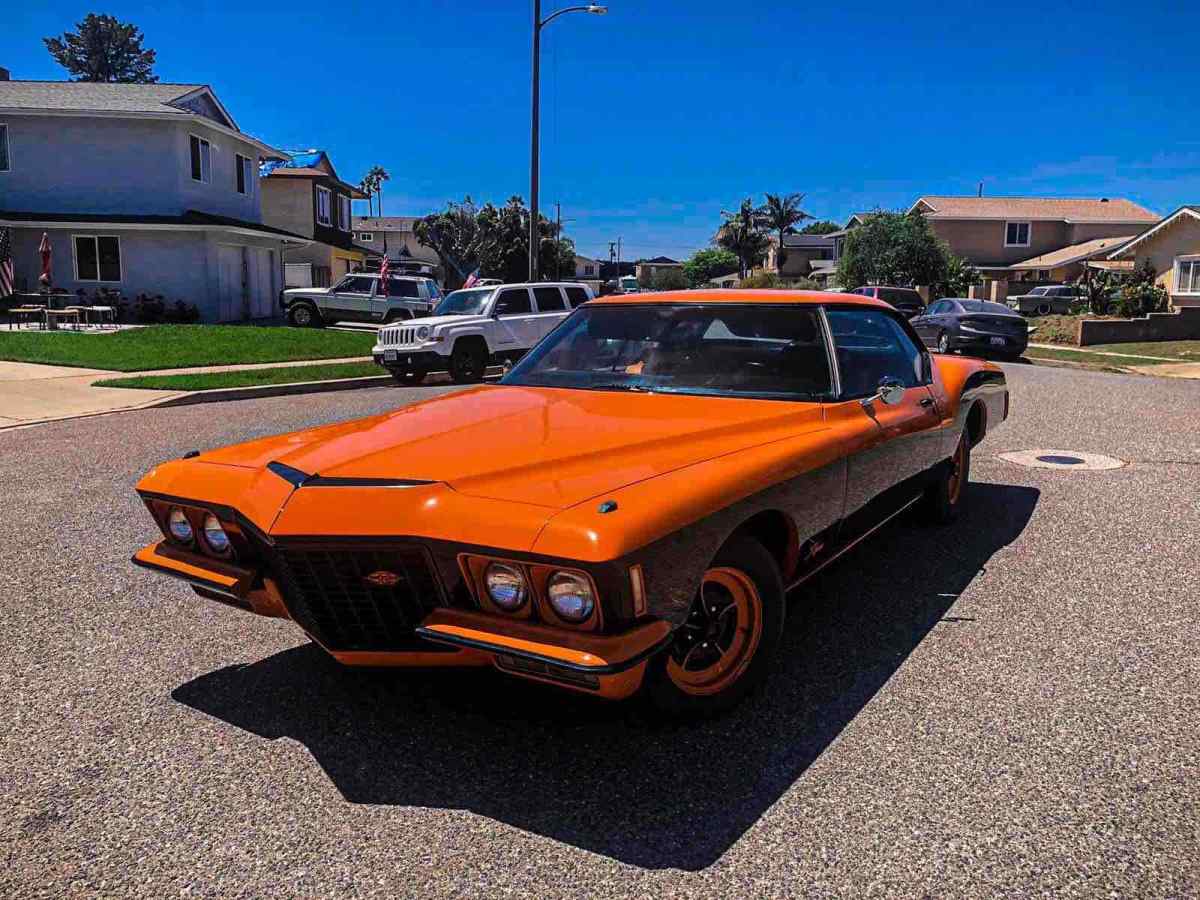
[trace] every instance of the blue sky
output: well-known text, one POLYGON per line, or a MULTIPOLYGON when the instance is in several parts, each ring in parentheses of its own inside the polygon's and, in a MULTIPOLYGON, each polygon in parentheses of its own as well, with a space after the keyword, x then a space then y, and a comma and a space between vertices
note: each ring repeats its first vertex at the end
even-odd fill
MULTIPOLYGON (((607 256, 608 241, 623 237, 625 258, 663 254, 679 258, 708 242, 723 209, 764 192, 806 192, 808 212, 839 220, 860 209, 907 207, 920 194, 974 194, 979 181, 990 195, 1127 196, 1162 214, 1200 197, 1200 6, 1184 0, 953 2, 766 3, 707 0, 612 0, 608 16, 566 15, 545 29, 543 43, 542 208, 550 213, 560 199, 567 231, 582 253, 607 256)), ((193 2, 111 2, 100 9, 143 28, 163 81, 209 82, 245 130, 280 148, 325 147, 345 180, 356 181, 371 164, 383 164, 393 176, 385 188, 385 213, 420 216, 466 195, 501 202, 513 193, 528 197, 530 0, 377 3, 292 0, 285 4, 193 2)), ((60 3, 14 5, 0 16, 0 62, 18 79, 64 78, 39 39, 66 30, 95 6, 60 3)))

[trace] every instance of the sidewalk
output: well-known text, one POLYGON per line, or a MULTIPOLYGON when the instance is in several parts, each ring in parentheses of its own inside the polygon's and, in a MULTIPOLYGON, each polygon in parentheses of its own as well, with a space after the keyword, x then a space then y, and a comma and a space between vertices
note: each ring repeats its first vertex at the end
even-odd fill
POLYGON ((97 380, 142 375, 166 375, 247 370, 369 361, 371 356, 333 359, 179 368, 134 373, 4 361, 0 361, 0 429, 64 419, 146 408, 188 396, 189 392, 101 387, 92 386, 97 380))

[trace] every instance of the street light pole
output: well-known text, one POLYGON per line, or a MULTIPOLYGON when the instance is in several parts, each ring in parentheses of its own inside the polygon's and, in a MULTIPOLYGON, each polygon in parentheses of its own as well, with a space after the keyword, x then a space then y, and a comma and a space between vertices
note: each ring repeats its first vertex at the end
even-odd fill
POLYGON ((572 12, 586 12, 598 15, 607 14, 607 7, 593 3, 586 6, 576 6, 564 8, 553 13, 544 20, 541 17, 541 0, 534 0, 533 5, 531 134, 530 214, 529 231, 529 282, 538 282, 538 252, 540 248, 539 223, 540 104, 540 33, 542 28, 561 15, 572 12))

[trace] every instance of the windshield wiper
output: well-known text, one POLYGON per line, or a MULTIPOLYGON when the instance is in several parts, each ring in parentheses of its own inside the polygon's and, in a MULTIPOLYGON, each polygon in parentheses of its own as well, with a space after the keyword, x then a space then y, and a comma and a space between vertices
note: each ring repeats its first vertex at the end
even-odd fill
POLYGON ((624 382, 612 382, 586 385, 588 389, 601 390, 620 390, 633 392, 650 393, 654 393, 655 389, 645 384, 624 382))

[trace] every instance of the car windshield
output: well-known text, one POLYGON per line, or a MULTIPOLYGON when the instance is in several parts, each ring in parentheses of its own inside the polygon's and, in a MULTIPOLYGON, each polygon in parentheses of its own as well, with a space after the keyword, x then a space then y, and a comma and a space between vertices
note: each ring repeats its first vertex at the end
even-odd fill
POLYGON ((1013 314, 1009 308, 1001 304, 989 302, 966 299, 956 300, 966 312, 981 313, 995 313, 1007 315, 1013 314))
POLYGON ((830 395, 831 383, 828 357, 817 315, 814 309, 795 305, 659 305, 610 305, 580 307, 503 378, 502 384, 594 390, 692 394, 798 400, 817 400, 830 395))
POLYGON ((1049 291, 1049 287, 1036 287, 1031 290, 1029 294, 1039 296, 1046 295, 1049 291))
POLYGON ((455 291, 449 294, 438 304, 437 315, 472 314, 481 314, 489 297, 494 293, 494 288, 485 288, 481 289, 470 289, 455 291))

